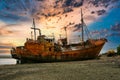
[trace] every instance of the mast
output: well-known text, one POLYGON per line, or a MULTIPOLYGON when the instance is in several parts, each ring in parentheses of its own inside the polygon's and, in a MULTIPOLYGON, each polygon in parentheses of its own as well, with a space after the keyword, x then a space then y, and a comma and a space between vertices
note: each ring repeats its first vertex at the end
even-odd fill
POLYGON ((81 18, 82 30, 82 42, 84 42, 84 31, 83 27, 84 23, 83 18, 82 8, 81 10, 81 18))
POLYGON ((34 29, 34 40, 36 40, 36 31, 34 18, 33 19, 33 28, 30 29, 34 29))
POLYGON ((67 43, 67 27, 64 27, 66 38, 66 45, 67 43))
POLYGON ((41 36, 41 30, 38 28, 36 28, 34 18, 33 19, 33 27, 30 28, 33 29, 34 29, 34 40, 36 40, 36 30, 40 31, 39 32, 39 36, 41 36))

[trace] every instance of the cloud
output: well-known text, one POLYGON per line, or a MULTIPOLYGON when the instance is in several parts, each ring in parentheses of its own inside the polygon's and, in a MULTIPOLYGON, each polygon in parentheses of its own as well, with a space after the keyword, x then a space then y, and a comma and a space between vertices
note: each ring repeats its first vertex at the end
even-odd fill
POLYGON ((74 0, 65 0, 63 6, 63 7, 67 7, 72 5, 74 0))
POLYGON ((0 45, 0 49, 8 49, 12 48, 13 45, 0 45))
POLYGON ((64 13, 72 12, 74 10, 71 8, 64 8, 63 14, 64 13))
POLYGON ((3 0, 5 1, 1 1, 0 4, 0 19, 7 23, 13 23, 11 22, 15 23, 13 22, 24 21, 29 20, 30 15, 33 16, 30 14, 34 14, 35 11, 32 7, 34 4, 31 4, 31 1, 34 3, 34 1, 33 0, 24 1, 26 0, 19 0, 17 1, 13 0, 3 0))
POLYGON ((79 7, 83 5, 83 1, 85 0, 81 0, 80 2, 75 2, 74 7, 79 7))
POLYGON ((30 19, 32 17, 36 17, 34 18, 41 19, 43 17, 47 18, 49 17, 53 17, 63 13, 67 13, 72 12, 74 7, 78 7, 82 6, 83 2, 83 0, 57 0, 53 1, 49 0, 26 0, 28 1, 22 0, 18 1, 12 0, 8 1, 8 0, 4 1, 1 1, 0 6, 0 19, 8 23, 10 23, 20 21, 26 21, 30 19), (71 8, 69 7, 70 5, 71 7, 71 8), (12 4, 13 3, 15 4, 12 4))
POLYGON ((83 5, 84 0, 65 0, 63 4, 63 7, 69 7, 70 6, 75 7, 79 7, 83 5))
POLYGON ((100 15, 102 15, 106 13, 106 10, 102 9, 103 10, 98 10, 97 13, 98 17, 100 15))
MULTIPOLYGON (((20 33, 20 30, 17 29, 20 28, 19 26, 23 27, 22 26, 23 23, 13 23, 15 24, 11 23, 7 24, 9 23, 5 24, 7 23, 0 21, 0 38, 2 38, 6 36, 10 36, 14 35, 15 37, 15 35, 20 33)), ((24 24, 25 26, 25 23, 24 24)))
POLYGON ((73 29, 74 33, 76 31, 80 31, 82 27, 82 24, 78 23, 80 24, 76 24, 73 26, 74 30, 73 29))
POLYGON ((111 26, 111 30, 114 31, 119 31, 120 33, 120 23, 116 23, 115 25, 111 26))
POLYGON ((0 45, 3 46, 14 46, 14 44, 10 43, 1 43, 0 41, 0 45))
POLYGON ((1 43, 0 41, 0 54, 3 53, 3 54, 6 53, 10 53, 10 49, 14 46, 12 43, 1 43))
POLYGON ((113 25, 110 27, 111 32, 110 36, 120 36, 120 23, 117 23, 113 25))
POLYGON ((8 44, 0 43, 0 54, 3 53, 9 53, 10 49, 12 48, 12 44, 8 44))
POLYGON ((8 53, 10 49, 14 46, 12 43, 0 43, 0 53, 8 53))
POLYGON ((118 33, 113 33, 109 35, 111 36, 119 36, 120 38, 120 32, 118 33))
POLYGON ((7 50, 0 50, 0 54, 3 53, 9 53, 11 51, 7 50))
POLYGON ((90 33, 92 36, 103 37, 109 37, 110 35, 111 34, 109 29, 104 28, 100 30, 95 30, 90 32, 90 33))
POLYGON ((45 1, 43 0, 35 0, 38 1, 45 1))
POLYGON ((96 7, 100 7, 101 6, 105 7, 105 8, 114 3, 118 2, 120 0, 89 0, 89 3, 95 6, 96 7))
POLYGON ((5 36, 14 34, 18 33, 18 31, 12 30, 7 27, 14 26, 14 23, 13 25, 11 24, 9 25, 7 25, 0 27, 0 36, 5 36))
MULTIPOLYGON (((107 11, 108 10, 101 8, 103 7, 108 8, 104 6, 108 6, 113 4, 112 3, 113 0, 81 0, 26 0, 18 0, 20 1, 12 0, 4 0, 6 1, 1 1, 0 6, 0 19, 4 21, 5 22, 11 22, 11 20, 16 23, 18 21, 22 21, 24 22, 28 20, 32 20, 33 17, 37 19, 40 24, 45 26, 55 26, 60 24, 63 23, 62 26, 66 26, 65 25, 70 23, 71 21, 75 23, 75 24, 79 24, 78 19, 80 11, 79 9, 82 7, 84 10, 85 16, 84 18, 88 21, 94 21, 98 16, 97 17, 94 15, 104 15, 107 11), (49 23, 52 22, 52 25, 44 24, 43 24, 41 23, 44 22, 45 21, 49 23), (71 20, 65 24, 61 21, 67 22, 66 21, 70 20, 69 19, 71 20), (92 16, 88 16, 91 14, 92 14, 92 16), (92 6, 92 7, 89 6, 93 5, 92 6), (56 19, 52 19, 52 18, 54 18, 56 19), (53 20, 55 21, 53 22, 52 20, 53 20), (13 3, 15 4, 12 4, 13 3), (88 12, 89 11, 91 12, 88 12), (89 15, 86 15, 87 14, 89 15), (67 19, 64 19, 65 18, 67 19), (75 21, 72 21, 73 20, 75 21), (53 25, 54 24, 56 25, 53 25)), ((6 35, 10 34, 14 34, 15 32, 8 29, 3 29, 0 33, 2 35, 6 34, 6 35)), ((114 1, 115 4, 118 1, 114 1)), ((75 28, 78 29, 78 27, 75 28)))
POLYGON ((97 18, 93 15, 88 15, 83 18, 86 20, 93 21, 97 18))
POLYGON ((109 28, 108 29, 106 28, 99 30, 97 30, 91 31, 92 36, 93 35, 97 35, 105 37, 111 37, 116 36, 120 36, 120 23, 116 23, 109 28))
MULTIPOLYGON (((96 7, 107 6, 111 5, 113 3, 117 2, 118 0, 117 1, 109 0, 26 0, 28 1, 24 0, 17 0, 19 1, 13 0, 4 0, 6 1, 1 1, 0 6, 0 19, 4 21, 5 22, 9 23, 23 21, 28 21, 32 19, 30 18, 34 18, 33 17, 39 20, 43 18, 47 18, 57 16, 64 14, 70 13, 71 12, 75 12, 73 11, 77 8, 81 8, 79 7, 85 6, 86 3, 88 8, 89 8, 91 4, 96 7)), ((103 10, 99 10, 98 12, 98 9, 96 13, 99 15, 102 15, 107 11, 103 10)), ((92 13, 94 13, 93 11, 92 13)))
POLYGON ((1 36, 5 35, 9 35, 14 33, 14 32, 5 28, 0 28, 0 34, 1 36))

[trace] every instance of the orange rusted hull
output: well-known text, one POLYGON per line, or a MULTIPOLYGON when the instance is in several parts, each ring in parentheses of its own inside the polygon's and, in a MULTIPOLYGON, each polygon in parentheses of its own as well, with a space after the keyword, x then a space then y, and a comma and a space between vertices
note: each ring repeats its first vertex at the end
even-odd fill
POLYGON ((16 56, 16 54, 13 55, 12 53, 12 57, 18 59, 19 59, 23 62, 22 63, 26 62, 24 63, 29 62, 52 62, 61 61, 65 61, 80 60, 91 59, 96 58, 99 54, 105 42, 106 41, 96 41, 95 44, 95 46, 86 47, 76 50, 71 50, 56 52, 42 52, 42 54, 37 54, 37 55, 30 52, 26 50, 16 50, 18 51, 16 56))

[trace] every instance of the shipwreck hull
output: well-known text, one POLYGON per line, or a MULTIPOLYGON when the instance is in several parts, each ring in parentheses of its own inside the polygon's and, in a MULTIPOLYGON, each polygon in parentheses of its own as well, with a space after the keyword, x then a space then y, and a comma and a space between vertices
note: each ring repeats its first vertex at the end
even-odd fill
POLYGON ((82 9, 81 10, 81 21, 80 25, 81 29, 81 40, 78 40, 79 43, 76 43, 68 44, 67 33, 67 27, 64 27, 65 33, 66 33, 66 37, 65 38, 61 38, 61 35, 57 42, 55 40, 54 33, 52 38, 49 38, 44 35, 41 34, 41 30, 38 28, 36 28, 35 23, 33 18, 33 27, 30 29, 34 29, 34 40, 32 37, 32 33, 31 35, 31 39, 27 38, 25 44, 24 42, 24 46, 18 46, 14 48, 11 49, 11 53, 12 57, 16 59, 22 63, 40 62, 49 62, 66 61, 81 60, 92 59, 98 57, 99 54, 103 46, 107 40, 108 39, 103 38, 97 39, 92 39, 90 34, 85 25, 83 18, 82 9), (38 35, 36 40, 36 30, 40 31, 39 32, 39 37, 38 35), (85 36, 89 38, 85 39, 84 31, 87 31, 87 36, 85 36))
MULTIPOLYGON (((43 62, 54 62, 69 61, 84 60, 97 58, 104 44, 105 43, 102 44, 97 46, 93 46, 88 48, 86 48, 79 50, 73 50, 56 53, 52 53, 54 54, 44 56, 38 55, 26 56, 22 56, 22 54, 20 58, 16 57, 16 60, 17 58, 20 62, 21 63, 36 63, 40 62, 38 63, 43 62)), ((14 56, 13 58, 15 58, 14 56)))

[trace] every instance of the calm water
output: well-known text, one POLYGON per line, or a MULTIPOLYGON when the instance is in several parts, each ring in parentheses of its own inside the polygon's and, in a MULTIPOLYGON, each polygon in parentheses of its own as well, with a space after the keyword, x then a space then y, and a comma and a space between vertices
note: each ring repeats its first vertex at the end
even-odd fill
POLYGON ((16 60, 11 58, 0 58, 0 65, 7 65, 16 64, 16 60))
POLYGON ((11 55, 9 54, 0 54, 0 65, 7 65, 16 64, 16 59, 11 58, 11 55))

